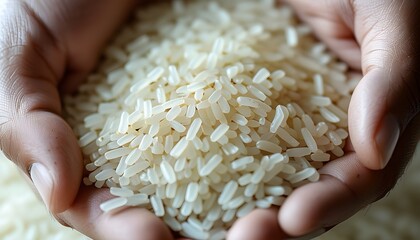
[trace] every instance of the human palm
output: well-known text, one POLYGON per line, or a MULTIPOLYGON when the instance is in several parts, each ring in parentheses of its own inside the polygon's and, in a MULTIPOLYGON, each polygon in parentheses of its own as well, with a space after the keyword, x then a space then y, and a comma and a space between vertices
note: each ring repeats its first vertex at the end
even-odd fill
POLYGON ((161 221, 145 209, 128 209, 112 214, 103 214, 99 208, 100 203, 110 197, 107 190, 90 188, 81 185, 83 166, 81 153, 72 130, 61 117, 61 108, 60 97, 63 92, 72 92, 95 65, 101 49, 114 31, 128 15, 131 9, 137 3, 131 0, 117 1, 108 0, 99 2, 67 0, 63 1, 0 1, 0 48, 1 52, 0 63, 1 80, 0 85, 1 148, 23 171, 28 173, 51 213, 61 222, 95 239, 171 239, 171 234, 161 221))
POLYGON ((294 8, 301 19, 311 25, 316 35, 339 57, 355 70, 363 72, 363 78, 354 91, 349 108, 349 138, 344 156, 329 163, 320 170, 321 176, 320 181, 308 184, 294 191, 287 199, 280 209, 260 210, 260 215, 248 216, 239 220, 232 228, 230 236, 235 239, 271 239, 277 235, 279 239, 285 236, 300 236, 306 233, 313 237, 345 220, 362 208, 386 195, 393 187, 403 172, 419 140, 419 127, 420 91, 418 66, 420 62, 420 41, 419 32, 416 26, 420 19, 416 15, 420 7, 419 1, 382 1, 346 0, 342 1, 328 0, 315 1, 305 0, 283 0, 294 8), (259 231, 254 231, 256 226, 261 227, 259 231), (273 224, 277 220, 278 225, 273 224))
POLYGON ((286 232, 292 235, 299 235, 318 229, 328 229, 346 219, 360 209, 381 198, 392 189, 408 163, 419 140, 419 126, 420 92, 418 64, 420 63, 420 42, 419 31, 416 25, 420 20, 417 13, 420 8, 419 1, 382 1, 346 0, 342 1, 328 0, 317 1, 301 0, 286 0, 297 12, 301 19, 311 25, 316 35, 328 45, 330 49, 355 70, 361 70, 363 77, 353 93, 349 109, 349 127, 350 139, 345 156, 329 163, 321 171, 321 178, 319 182, 307 185, 297 190, 288 198, 279 214, 279 223, 286 232))

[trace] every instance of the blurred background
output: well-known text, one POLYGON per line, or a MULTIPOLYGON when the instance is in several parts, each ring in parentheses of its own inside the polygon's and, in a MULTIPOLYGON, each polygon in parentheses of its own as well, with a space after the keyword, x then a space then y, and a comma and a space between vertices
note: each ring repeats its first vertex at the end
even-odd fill
MULTIPOLYGON (((383 199, 362 210, 354 216, 316 239, 319 240, 349 240, 353 239, 362 240, 378 239, 403 240, 420 239, 420 209, 417 205, 420 201, 420 143, 416 152, 404 175, 393 190, 383 199)), ((0 153, 0 240, 33 240, 38 239, 47 240, 51 239, 60 240, 68 240, 89 239, 76 231, 62 226, 48 213, 14 165, 0 153)))

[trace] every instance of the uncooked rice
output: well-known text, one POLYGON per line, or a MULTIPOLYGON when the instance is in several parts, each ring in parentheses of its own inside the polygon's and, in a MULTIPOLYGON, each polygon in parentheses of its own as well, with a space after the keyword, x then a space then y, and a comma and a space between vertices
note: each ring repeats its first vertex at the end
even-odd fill
POLYGON ((117 197, 101 204, 101 209, 107 212, 125 206, 139 206, 147 208, 163 219, 170 228, 184 236, 196 239, 224 239, 227 230, 237 218, 243 217, 254 209, 281 205, 286 197, 297 187, 319 179, 318 169, 326 162, 344 154, 343 149, 347 135, 347 108, 355 80, 351 82, 346 66, 325 50, 325 46, 314 39, 308 27, 298 22, 288 7, 274 7, 273 0, 253 1, 231 1, 213 0, 163 3, 137 10, 134 21, 121 30, 113 42, 106 48, 102 62, 75 96, 67 96, 64 101, 66 117, 80 139, 79 143, 86 157, 86 169, 91 173, 84 180, 85 184, 111 188, 111 193, 117 197))
POLYGON ((75 230, 60 225, 51 215, 46 208, 36 196, 33 192, 29 185, 25 175, 9 160, 0 152, 0 239, 5 240, 58 240, 87 240, 89 239, 75 230))

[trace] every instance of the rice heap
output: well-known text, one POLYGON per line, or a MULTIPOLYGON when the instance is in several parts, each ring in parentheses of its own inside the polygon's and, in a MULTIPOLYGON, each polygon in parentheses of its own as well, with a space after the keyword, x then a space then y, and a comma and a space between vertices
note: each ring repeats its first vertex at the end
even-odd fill
POLYGON ((307 26, 299 23, 288 7, 274 7, 274 0, 257 1, 224 0, 163 3, 138 10, 132 23, 122 29, 112 44, 106 48, 103 60, 95 73, 91 74, 76 96, 65 97, 66 117, 77 135, 86 159, 86 169, 91 173, 84 180, 85 184, 109 188, 115 198, 100 205, 105 212, 125 206, 139 206, 147 208, 163 219, 169 227, 185 236, 197 239, 221 239, 225 237, 226 230, 238 218, 246 215, 255 208, 267 208, 273 205, 279 206, 295 187, 319 179, 318 169, 326 162, 343 155, 344 141, 347 137, 347 110, 351 92, 357 80, 348 74, 346 65, 336 60, 326 49, 325 45, 316 41, 307 26))

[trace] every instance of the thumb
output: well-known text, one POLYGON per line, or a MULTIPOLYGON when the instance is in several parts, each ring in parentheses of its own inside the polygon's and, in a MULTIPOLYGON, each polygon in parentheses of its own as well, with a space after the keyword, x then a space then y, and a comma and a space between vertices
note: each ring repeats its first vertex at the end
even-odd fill
POLYGON ((401 133, 414 117, 419 113, 420 99, 420 88, 419 79, 420 75, 417 69, 419 62, 419 40, 418 31, 415 25, 417 16, 416 15, 420 4, 416 1, 354 1, 356 38, 361 46, 362 56, 362 68, 365 75, 354 91, 349 109, 349 131, 355 151, 362 162, 366 167, 373 169, 381 169, 385 167, 392 155, 401 133))
POLYGON ((1 139, 2 148, 8 157, 18 165, 24 172, 28 174, 41 198, 49 210, 54 213, 58 213, 63 211, 70 207, 77 194, 82 176, 82 165, 80 153, 76 140, 71 129, 60 117, 53 113, 41 110, 33 110, 16 116, 11 119, 2 126, 1 131, 2 141, 1 139))
POLYGON ((19 1, 5 1, 0 4, 0 9, 8 9, 0 14, 0 28, 4 34, 0 34, 0 145, 5 154, 21 168, 32 180, 41 197, 49 209, 54 213, 62 212, 70 206, 76 196, 82 176, 82 157, 75 137, 71 129, 60 116, 60 101, 56 86, 58 81, 61 77, 65 62, 62 52, 50 35, 36 19, 35 15, 19 1))

